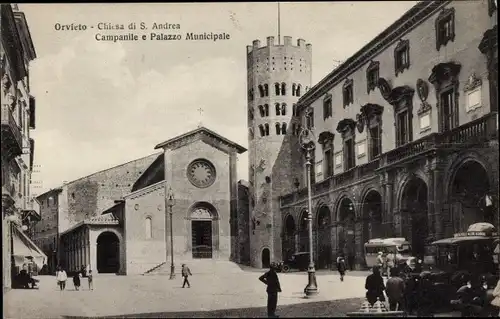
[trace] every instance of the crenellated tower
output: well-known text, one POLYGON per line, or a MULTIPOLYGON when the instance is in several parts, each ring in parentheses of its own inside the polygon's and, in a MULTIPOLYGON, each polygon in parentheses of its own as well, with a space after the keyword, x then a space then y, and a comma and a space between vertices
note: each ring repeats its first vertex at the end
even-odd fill
POLYGON ((249 151, 250 232, 250 255, 251 265, 255 267, 266 266, 266 259, 273 261, 282 259, 281 244, 281 219, 279 205, 279 196, 291 192, 297 187, 295 179, 302 180, 303 169, 300 160, 300 148, 297 144, 300 121, 295 115, 295 105, 298 100, 311 86, 311 72, 312 46, 300 38, 294 46, 291 37, 285 35, 283 44, 275 45, 275 37, 271 36, 267 38, 267 46, 261 46, 260 40, 254 40, 252 45, 247 47, 248 129, 249 151))

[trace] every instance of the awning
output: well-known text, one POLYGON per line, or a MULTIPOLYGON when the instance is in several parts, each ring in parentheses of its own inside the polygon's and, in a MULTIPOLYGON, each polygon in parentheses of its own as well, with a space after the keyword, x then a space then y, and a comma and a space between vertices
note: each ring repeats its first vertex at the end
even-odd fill
POLYGON ((40 270, 47 261, 47 257, 26 235, 16 227, 13 227, 13 235, 12 233, 13 241, 13 253, 15 265, 21 267, 27 262, 28 262, 31 258, 40 270))

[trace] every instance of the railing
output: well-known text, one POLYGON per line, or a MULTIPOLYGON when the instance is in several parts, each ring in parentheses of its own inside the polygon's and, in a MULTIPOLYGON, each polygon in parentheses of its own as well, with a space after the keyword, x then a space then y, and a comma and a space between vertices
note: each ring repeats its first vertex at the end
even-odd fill
POLYGON ((472 144, 484 142, 496 137, 498 137, 498 120, 497 113, 491 113, 483 117, 470 122, 452 130, 442 133, 439 137, 439 144, 446 145, 457 145, 472 144))
MULTIPOLYGON (((326 179, 312 186, 312 196, 326 192, 330 189, 347 185, 371 174, 375 174, 375 171, 382 166, 387 166, 397 162, 407 160, 433 149, 439 148, 460 147, 468 147, 472 144, 482 143, 492 139, 498 138, 498 114, 494 112, 449 131, 441 133, 434 133, 418 140, 401 146, 382 155, 377 159, 326 179)), ((286 206, 291 204, 296 201, 306 198, 307 194, 307 187, 281 197, 281 206, 286 206)))
MULTIPOLYGON (((10 110, 10 106, 6 104, 2 104, 4 105, 1 105, 1 120, 2 132, 4 128, 5 127, 9 127, 9 132, 13 134, 12 135, 17 144, 18 150, 17 149, 15 150, 19 152, 19 156, 22 151, 22 137, 21 132, 12 114, 12 111, 10 110)), ((1 133, 4 134, 4 132, 1 133)))

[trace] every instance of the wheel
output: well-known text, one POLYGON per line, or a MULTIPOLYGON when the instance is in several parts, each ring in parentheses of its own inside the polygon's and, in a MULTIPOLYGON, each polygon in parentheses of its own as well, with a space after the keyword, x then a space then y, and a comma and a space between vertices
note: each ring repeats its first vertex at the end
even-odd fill
POLYGON ((282 268, 282 271, 285 273, 289 272, 290 268, 288 265, 284 265, 282 268))

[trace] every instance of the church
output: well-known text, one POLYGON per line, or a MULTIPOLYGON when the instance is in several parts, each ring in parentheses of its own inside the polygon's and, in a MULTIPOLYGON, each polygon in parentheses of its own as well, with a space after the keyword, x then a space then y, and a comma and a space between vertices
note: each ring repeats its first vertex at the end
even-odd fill
POLYGON ((239 262, 240 250, 246 247, 238 235, 238 229, 248 216, 238 216, 238 206, 246 201, 237 199, 242 186, 237 179, 236 167, 238 154, 245 153, 245 148, 204 127, 199 128, 156 145, 155 149, 162 152, 115 167, 63 185, 37 197, 42 203, 42 215, 54 223, 48 227, 46 222, 39 223, 36 240, 43 248, 44 227, 49 228, 56 226, 58 237, 54 237, 55 245, 51 245, 47 252, 57 251, 51 260, 49 255, 49 272, 53 272, 56 265, 62 265, 69 272, 80 270, 83 265, 97 273, 144 274, 170 262, 172 252, 178 270, 180 263, 196 259, 228 260, 239 262))

